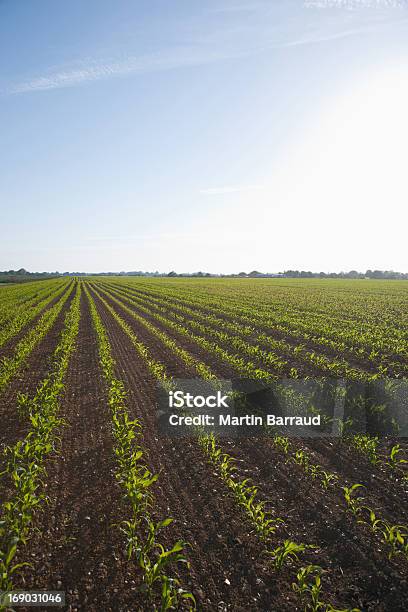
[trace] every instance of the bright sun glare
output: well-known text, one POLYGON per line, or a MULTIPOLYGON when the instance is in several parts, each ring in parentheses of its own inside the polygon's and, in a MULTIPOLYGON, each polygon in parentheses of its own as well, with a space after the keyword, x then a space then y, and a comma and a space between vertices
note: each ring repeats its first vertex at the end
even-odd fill
POLYGON ((302 246, 304 260, 306 242, 311 256, 305 258, 312 270, 324 260, 328 269, 337 260, 336 239, 342 237, 344 256, 341 260, 345 267, 371 265, 400 269, 408 266, 408 259, 405 238, 407 219, 408 186, 406 169, 408 134, 408 73, 400 69, 365 78, 324 108, 302 136, 289 147, 279 168, 272 174, 271 191, 262 206, 269 205, 270 217, 277 220, 289 219, 294 222, 290 232, 294 250, 302 246))

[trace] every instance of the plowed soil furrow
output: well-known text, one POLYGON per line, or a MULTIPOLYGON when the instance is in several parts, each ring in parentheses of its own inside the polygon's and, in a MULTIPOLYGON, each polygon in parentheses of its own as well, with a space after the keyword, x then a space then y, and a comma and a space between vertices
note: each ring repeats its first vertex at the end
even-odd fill
MULTIPOLYGON (((213 355, 209 356, 209 353, 198 345, 193 341, 189 341, 187 337, 167 327, 159 321, 125 303, 125 305, 133 310, 143 318, 150 322, 161 331, 165 332, 170 338, 174 339, 179 346, 186 350, 198 360, 211 365, 211 369, 218 374, 219 378, 237 378, 237 373, 234 368, 213 355)), ((113 301, 108 293, 104 293, 103 296, 106 300, 130 326, 138 329, 138 331, 148 338, 147 342, 152 348, 157 346, 162 352, 166 350, 163 342, 145 328, 139 323, 118 304, 113 301)), ((173 361, 178 361, 182 369, 181 373, 171 375, 180 376, 186 375, 186 367, 183 361, 168 349, 165 362, 171 369, 173 361)), ((192 376, 197 375, 196 373, 192 372, 192 376)))
MULTIPOLYGON (((190 543, 187 553, 191 563, 191 587, 200 604, 200 610, 212 611, 224 608, 238 612, 249 610, 260 611, 297 610, 292 594, 286 595, 287 602, 280 595, 279 582, 284 579, 274 577, 262 556, 262 547, 254 535, 242 512, 231 498, 227 490, 204 458, 195 440, 185 439, 179 440, 165 437, 159 433, 155 413, 156 407, 155 384, 146 367, 141 361, 129 339, 95 295, 95 301, 100 315, 107 328, 114 358, 117 362, 117 374, 124 382, 129 392, 129 407, 133 415, 141 418, 144 428, 144 442, 149 454, 149 464, 153 470, 161 474, 156 492, 160 517, 170 516, 176 519, 164 536, 169 538, 169 546, 177 537, 190 543)), ((158 345, 154 353, 157 358, 163 360, 166 356, 158 345)), ((141 340, 147 343, 148 339, 141 327, 137 332, 141 340)), ((288 592, 287 582, 282 590, 288 592)))
MULTIPOLYGON (((301 467, 289 462, 279 453, 266 449, 264 439, 242 439, 231 443, 227 449, 238 461, 238 467, 242 461, 251 468, 250 472, 261 486, 263 498, 273 500, 274 509, 285 519, 285 525, 282 530, 292 539, 319 544, 319 563, 332 570, 333 574, 330 578, 333 582, 337 577, 337 587, 342 589, 343 601, 351 606, 361 605, 364 610, 396 610, 403 611, 408 590, 408 563, 402 558, 389 562, 387 558, 389 550, 385 544, 374 538, 369 528, 359 524, 353 517, 347 515, 341 494, 331 491, 326 493, 312 480, 305 475, 301 467), (389 598, 383 601, 383 607, 378 607, 376 602, 384 597, 385 591, 389 592, 389 598), (356 589, 356 576, 358 576, 358 589, 356 589)), ((367 503, 371 501, 368 496, 367 503)))
POLYGON ((373 466, 367 458, 340 441, 331 441, 323 438, 312 440, 302 441, 295 446, 306 446, 312 463, 318 463, 327 471, 334 470, 351 483, 360 483, 367 487, 367 492, 377 504, 386 510, 387 515, 390 519, 394 517, 397 522, 408 522, 407 487, 407 483, 402 481, 401 475, 395 474, 381 466, 373 466))
POLYGON ((61 590, 67 592, 67 611, 110 612, 137 610, 136 573, 124 559, 124 545, 116 524, 125 518, 119 488, 115 481, 110 416, 104 385, 99 364, 98 350, 86 298, 83 293, 81 300, 81 319, 77 347, 68 370, 65 395, 61 407, 61 414, 66 423, 61 432, 60 452, 48 460, 46 484, 49 502, 37 517, 35 526, 39 530, 21 554, 21 561, 29 559, 34 565, 34 570, 24 569, 15 587, 27 589, 61 590))
POLYGON ((29 425, 24 417, 20 418, 17 411, 17 398, 20 393, 34 395, 38 384, 45 378, 49 371, 53 354, 58 344, 63 327, 65 317, 74 296, 73 291, 64 305, 50 330, 34 349, 21 369, 13 378, 0 394, 0 417, 1 421, 0 436, 0 453, 3 445, 11 445, 23 436, 29 425))

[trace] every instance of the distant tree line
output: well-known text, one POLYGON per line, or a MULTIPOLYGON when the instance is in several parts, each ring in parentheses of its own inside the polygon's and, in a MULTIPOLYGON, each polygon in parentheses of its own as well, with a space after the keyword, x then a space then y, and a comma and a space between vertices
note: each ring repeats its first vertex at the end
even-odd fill
POLYGON ((33 272, 35 273, 29 272, 23 268, 17 270, 0 271, 0 283, 18 283, 37 280, 47 279, 60 276, 60 272, 33 272))
POLYGON ((351 279, 375 279, 408 280, 408 273, 402 273, 393 271, 371 270, 364 272, 360 272, 353 270, 346 272, 333 273, 292 270, 287 270, 280 273, 265 273, 255 270, 248 272, 240 272, 237 274, 214 274, 200 271, 191 273, 178 273, 174 271, 166 273, 142 271, 100 272, 96 273, 78 272, 29 272, 23 268, 16 271, 12 270, 0 272, 0 282, 20 282, 53 278, 63 276, 135 276, 158 277, 184 277, 188 278, 192 277, 205 278, 213 277, 224 278, 338 278, 351 279))
POLYGON ((368 270, 365 272, 359 272, 355 270, 352 270, 348 272, 332 273, 328 273, 322 272, 316 273, 309 271, 287 270, 281 276, 292 278, 332 278, 365 279, 365 278, 374 279, 408 280, 408 273, 403 273, 392 271, 372 270, 368 270))
POLYGON ((183 273, 179 274, 173 271, 167 274, 170 277, 217 277, 260 278, 333 278, 356 279, 381 279, 404 280, 408 280, 408 273, 403 273, 391 271, 371 270, 364 272, 360 272, 353 270, 346 272, 332 273, 292 270, 288 270, 281 273, 265 273, 255 270, 248 273, 242 272, 235 274, 213 274, 200 272, 192 273, 183 273))

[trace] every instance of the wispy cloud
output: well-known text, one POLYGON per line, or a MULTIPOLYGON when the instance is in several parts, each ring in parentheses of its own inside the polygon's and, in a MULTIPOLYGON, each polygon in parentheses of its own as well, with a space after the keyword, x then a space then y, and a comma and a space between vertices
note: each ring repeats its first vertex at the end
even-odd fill
POLYGON ((261 185, 247 185, 245 186, 240 185, 236 186, 225 186, 213 188, 209 188, 200 190, 200 194, 208 196, 229 194, 232 193, 246 192, 247 191, 263 190, 265 188, 261 185))
POLYGON ((37 91, 49 90, 79 85, 85 82, 94 81, 133 74, 168 70, 185 67, 202 65, 239 56, 240 52, 215 51, 193 47, 180 47, 166 51, 162 51, 156 54, 136 56, 128 56, 119 60, 91 60, 72 69, 56 70, 45 75, 17 83, 3 90, 3 94, 16 94, 37 91))
MULTIPOLYGON (((275 20, 273 5, 270 3, 241 1, 234 4, 217 7, 210 12, 225 12, 225 18, 221 16, 219 27, 205 27, 194 33, 194 43, 161 49, 155 53, 137 55, 133 54, 117 57, 91 59, 50 68, 42 74, 14 82, 0 89, 0 96, 50 90, 78 86, 84 83, 125 76, 205 65, 226 60, 242 58, 273 50, 330 41, 353 36, 394 23, 383 18, 379 24, 377 13, 367 22, 357 18, 346 19, 346 23, 330 19, 331 11, 327 11, 327 17, 322 18, 323 11, 309 11, 312 20, 300 23, 289 18, 285 19, 278 13, 275 20), (234 12, 238 17, 246 11, 258 12, 258 17, 250 20, 241 18, 235 24, 234 12)), ((180 35, 179 40, 185 40, 185 33, 180 35)), ((276 1, 276 8, 282 5, 276 1)), ((190 32, 189 41, 193 40, 190 32)), ((316 0, 315 7, 320 3, 316 0)))

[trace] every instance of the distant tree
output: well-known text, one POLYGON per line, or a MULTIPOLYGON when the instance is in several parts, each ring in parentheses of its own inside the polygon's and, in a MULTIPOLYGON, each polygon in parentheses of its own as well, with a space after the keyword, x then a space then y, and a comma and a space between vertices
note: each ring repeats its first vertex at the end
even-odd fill
POLYGON ((299 276, 299 271, 295 270, 287 270, 289 271, 285 271, 284 274, 285 276, 295 278, 299 276))

